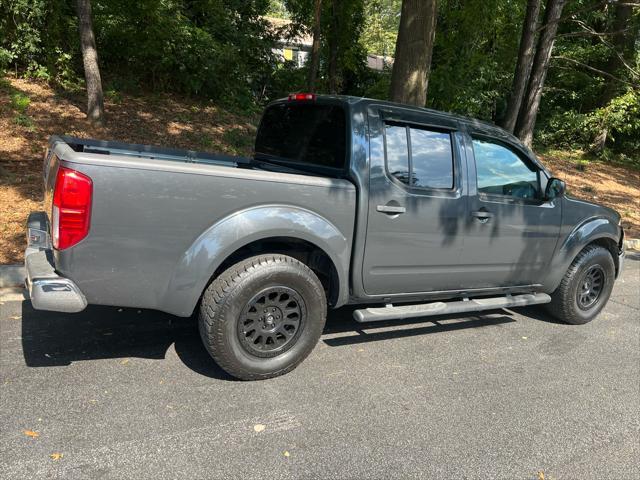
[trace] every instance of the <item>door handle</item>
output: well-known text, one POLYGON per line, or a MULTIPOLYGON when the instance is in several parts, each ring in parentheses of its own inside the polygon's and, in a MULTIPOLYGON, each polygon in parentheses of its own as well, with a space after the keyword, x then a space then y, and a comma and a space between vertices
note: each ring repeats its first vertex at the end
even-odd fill
POLYGON ((375 209, 379 212, 390 214, 401 214, 406 212, 406 208, 402 206, 388 205, 378 205, 375 209))
POLYGON ((484 210, 478 210, 480 211, 475 211, 471 213, 472 216, 476 218, 482 223, 486 223, 490 219, 494 217, 494 214, 484 210))

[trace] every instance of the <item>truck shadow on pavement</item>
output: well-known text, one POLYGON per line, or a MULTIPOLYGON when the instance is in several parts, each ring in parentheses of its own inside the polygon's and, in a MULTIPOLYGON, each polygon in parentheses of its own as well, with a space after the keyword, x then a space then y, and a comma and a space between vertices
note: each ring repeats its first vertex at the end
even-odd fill
MULTIPOLYGON (((90 306, 83 312, 75 314, 38 311, 33 309, 29 300, 22 303, 22 347, 26 365, 32 367, 62 367, 78 361, 121 358, 138 358, 164 360, 172 344, 178 357, 190 369, 204 376, 226 380, 234 380, 217 366, 201 343, 195 318, 182 318, 151 310, 121 309, 112 307, 90 306)), ((329 313, 322 341, 327 345, 333 347, 429 334, 452 332, 457 330, 500 325, 516 321, 507 310, 501 310, 463 317, 454 315, 415 319, 402 321, 359 324, 352 319, 353 307, 346 307, 329 313)), ((552 322, 548 316, 531 311, 533 317, 552 322)))

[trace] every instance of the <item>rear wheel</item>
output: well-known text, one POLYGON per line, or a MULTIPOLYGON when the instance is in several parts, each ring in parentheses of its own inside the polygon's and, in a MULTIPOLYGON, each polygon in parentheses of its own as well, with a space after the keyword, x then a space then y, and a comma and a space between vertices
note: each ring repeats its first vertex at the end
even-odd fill
POLYGON ((220 367, 234 377, 245 380, 256 380, 274 377, 291 371, 308 356, 316 344, 324 328, 326 313, 326 300, 324 290, 316 275, 304 264, 289 256, 273 254, 256 256, 238 263, 221 274, 205 291, 200 308, 199 325, 201 337, 207 350, 220 367))
POLYGON ((584 324, 589 322, 598 315, 605 306, 611 294, 615 277, 615 267, 612 256, 608 250, 600 246, 593 245, 587 247, 581 251, 572 263, 558 288, 551 295, 552 301, 547 307, 550 313, 557 318, 571 324, 584 324))

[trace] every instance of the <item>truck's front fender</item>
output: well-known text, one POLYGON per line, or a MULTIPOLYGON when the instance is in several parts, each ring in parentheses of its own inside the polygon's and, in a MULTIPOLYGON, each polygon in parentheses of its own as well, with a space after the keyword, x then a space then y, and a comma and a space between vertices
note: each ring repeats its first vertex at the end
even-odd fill
MULTIPOLYGON (((551 293, 557 288, 572 262, 581 250, 588 245, 599 240, 607 239, 617 243, 619 239, 619 228, 612 220, 604 216, 595 216, 587 219, 572 229, 558 248, 550 265, 550 270, 544 283, 546 293, 551 293)), ((618 259, 614 256, 614 261, 618 269, 618 259)))
POLYGON ((348 297, 348 280, 351 246, 347 238, 328 220, 313 212, 299 207, 284 205, 268 205, 238 211, 220 220, 202 233, 184 254, 178 263, 167 288, 162 310, 181 316, 191 315, 202 293, 218 267, 233 253, 242 247, 258 240, 277 237, 289 237, 304 240, 313 244, 324 251, 332 261, 338 276, 339 290, 336 306, 344 304, 348 297))

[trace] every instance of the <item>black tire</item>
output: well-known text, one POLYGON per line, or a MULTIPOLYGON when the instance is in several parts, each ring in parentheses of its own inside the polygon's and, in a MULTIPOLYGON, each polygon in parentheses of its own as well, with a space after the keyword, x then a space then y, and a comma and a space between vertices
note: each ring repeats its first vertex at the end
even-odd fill
POLYGON ((551 295, 552 301, 547 306, 547 310, 556 318, 567 323, 576 325, 588 323, 596 317, 606 305, 612 290, 615 277, 615 267, 611 252, 600 246, 592 245, 584 248, 574 260, 563 278, 559 286, 551 295), (600 275, 602 282, 597 282, 593 279, 600 275), (599 285, 598 290, 587 286, 595 287, 599 285))
POLYGON ((218 365, 232 376, 244 380, 261 380, 285 374, 297 367, 312 351, 322 334, 326 317, 326 300, 323 286, 313 271, 301 262, 289 256, 277 254, 267 254, 253 257, 242 261, 229 268, 211 283, 204 293, 201 304, 199 318, 200 334, 206 348, 218 365))

